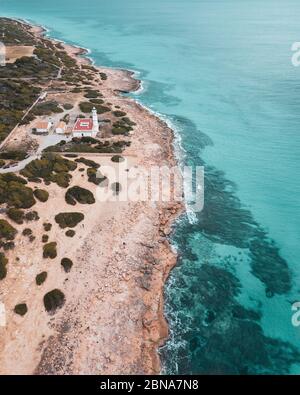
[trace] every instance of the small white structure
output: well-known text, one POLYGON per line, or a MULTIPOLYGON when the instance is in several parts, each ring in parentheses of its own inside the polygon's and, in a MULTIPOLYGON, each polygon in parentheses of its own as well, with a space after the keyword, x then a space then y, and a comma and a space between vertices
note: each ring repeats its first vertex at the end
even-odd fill
POLYGON ((67 126, 65 122, 64 121, 60 121, 55 130, 57 134, 65 134, 66 132, 67 126))
POLYGON ((92 118, 78 118, 75 123, 73 130, 73 137, 96 137, 96 136, 99 131, 99 124, 97 112, 96 108, 94 107, 92 111, 92 118))
POLYGON ((52 123, 49 121, 40 121, 36 123, 33 128, 33 132, 39 134, 44 134, 48 133, 52 126, 52 123))

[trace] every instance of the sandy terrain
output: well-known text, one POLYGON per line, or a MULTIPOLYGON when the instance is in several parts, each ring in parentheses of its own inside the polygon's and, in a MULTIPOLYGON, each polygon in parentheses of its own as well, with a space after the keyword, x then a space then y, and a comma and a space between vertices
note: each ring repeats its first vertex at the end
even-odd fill
POLYGON ((6 49, 6 62, 9 63, 13 63, 18 59, 24 56, 31 56, 33 55, 34 47, 32 46, 7 46, 6 49))
MULTIPOLYGON (((0 374, 122 374, 159 373, 160 365, 157 349, 166 340, 168 329, 163 314, 163 287, 170 270, 176 262, 176 256, 171 250, 167 237, 172 222, 183 210, 182 204, 174 202, 97 202, 92 205, 67 205, 64 198, 65 190, 54 184, 48 185, 37 185, 49 191, 50 197, 47 203, 38 203, 32 208, 39 212, 40 220, 22 225, 14 225, 18 230, 15 249, 9 253, 8 276, 1 282, 0 299, 5 305, 7 316, 7 326, 0 329, 0 374), (64 211, 79 211, 85 214, 85 220, 75 228, 76 235, 69 239, 54 221, 54 215, 64 211), (45 311, 43 300, 45 293, 56 288, 61 289, 66 297, 66 304, 52 316, 45 311), (43 229, 43 222, 53 223, 48 240, 57 242, 58 257, 54 259, 43 259, 41 236, 46 233, 43 229), (73 260, 74 265, 70 273, 65 273, 59 263, 64 256, 73 260), (28 312, 23 318, 13 312, 15 304, 27 302, 28 312), (36 274, 46 270, 48 274, 46 282, 38 287, 35 282, 36 274), (36 239, 31 243, 21 233, 25 227, 31 228, 36 239)), ((139 82, 131 78, 131 73, 119 70, 98 69, 108 75, 108 80, 95 83, 112 105, 119 105, 136 124, 131 146, 122 154, 127 160, 126 169, 175 164, 172 145, 173 134, 166 124, 130 99, 119 96, 118 91, 137 89, 139 82)), ((97 187, 86 180, 86 173, 78 170, 87 166, 80 164, 73 174, 71 185, 79 185, 92 191, 96 197, 97 187)), ((86 156, 104 166, 112 163, 109 156, 86 156)), ((68 46, 67 50, 75 56, 81 50, 68 46)), ((81 63, 87 59, 80 58, 81 63)))

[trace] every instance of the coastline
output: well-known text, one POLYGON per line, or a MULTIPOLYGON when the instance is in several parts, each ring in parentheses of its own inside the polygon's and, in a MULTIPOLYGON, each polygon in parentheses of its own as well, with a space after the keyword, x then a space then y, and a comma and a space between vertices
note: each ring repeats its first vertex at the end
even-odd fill
MULTIPOLYGON (((143 305, 140 311, 142 315, 134 318, 143 337, 142 342, 134 337, 129 341, 128 346, 136 345, 128 367, 125 361, 118 361, 109 353, 106 364, 102 365, 102 372, 110 374, 143 373, 148 374, 159 373, 161 368, 158 352, 158 348, 164 344, 168 337, 168 326, 164 312, 164 285, 172 269, 176 264, 177 257, 170 244, 169 237, 173 223, 184 211, 183 204, 178 203, 159 206, 154 209, 150 207, 137 207, 125 209, 122 211, 129 216, 132 212, 141 216, 147 213, 148 228, 142 232, 138 231, 139 247, 134 239, 130 241, 135 247, 134 254, 130 256, 130 260, 146 258, 147 265, 149 261, 158 268, 149 276, 147 272, 143 276, 150 280, 149 284, 144 281, 140 291, 132 298, 142 297, 143 305), (134 352, 136 358, 134 362, 134 352)), ((173 131, 166 122, 137 101, 119 94, 137 92, 141 89, 142 81, 135 79, 135 71, 97 66, 88 56, 91 52, 87 49, 68 44, 50 37, 45 38, 52 42, 60 42, 64 47, 70 56, 74 57, 78 63, 92 64, 98 71, 107 72, 109 77, 109 88, 114 95, 117 102, 121 102, 128 112, 134 114, 133 119, 140 120, 141 126, 139 137, 135 133, 133 137, 133 147, 128 148, 128 155, 134 152, 140 153, 138 160, 140 164, 148 166, 164 163, 172 166, 177 164, 173 145, 175 137, 173 131), (145 152, 140 151, 145 145, 149 151, 145 152), (143 122, 148 126, 143 128, 143 122)), ((62 340, 62 332, 57 336, 51 334, 41 347, 41 359, 33 372, 37 374, 68 373, 96 373, 90 369, 96 361, 96 357, 86 369, 80 364, 80 355, 75 363, 70 362, 71 367, 64 367, 60 365, 54 369, 53 364, 55 357, 51 356, 51 352, 58 349, 63 353, 65 349, 62 340)), ((33 25, 31 22, 15 19, 33 30, 36 35, 44 36, 49 31, 42 26, 33 25)), ((133 277, 132 287, 136 286, 137 279, 136 274, 125 273, 125 283, 131 282, 133 277)), ((95 242, 95 229, 91 229, 89 236, 85 239, 85 244, 95 242)), ((55 327, 62 326, 62 315, 60 320, 55 327)), ((133 238, 137 235, 133 232, 133 238)), ((57 191, 53 191, 54 196, 57 191)), ((35 361, 39 361, 36 356, 35 361)), ((95 227, 99 225, 94 223, 95 227)))

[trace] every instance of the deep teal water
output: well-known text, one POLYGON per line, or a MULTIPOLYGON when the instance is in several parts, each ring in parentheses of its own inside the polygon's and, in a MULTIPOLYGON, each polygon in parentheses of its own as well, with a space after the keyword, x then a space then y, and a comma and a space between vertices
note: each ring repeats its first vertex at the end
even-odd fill
POLYGON ((183 160, 193 165, 205 165, 205 207, 193 225, 184 217, 176 226, 174 241, 180 254, 179 265, 174 269, 166 288, 166 311, 171 327, 171 339, 161 351, 165 373, 300 373, 300 329, 291 325, 291 303, 300 299, 300 207, 299 203, 300 187, 300 69, 292 66, 290 49, 293 42, 300 41, 300 5, 298 0, 154 0, 150 1, 140 0, 54 0, 46 3, 35 0, 0 0, 0 14, 28 19, 47 26, 53 36, 91 49, 93 58, 97 63, 117 67, 125 67, 140 71, 146 89, 137 99, 171 120, 181 140, 183 160))

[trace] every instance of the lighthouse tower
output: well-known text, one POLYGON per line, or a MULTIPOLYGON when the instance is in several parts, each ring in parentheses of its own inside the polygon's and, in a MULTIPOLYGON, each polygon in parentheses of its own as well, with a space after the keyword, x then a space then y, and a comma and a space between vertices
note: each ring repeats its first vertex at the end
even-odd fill
POLYGON ((97 137, 96 136, 99 131, 99 125, 97 111, 95 107, 92 110, 93 129, 93 137, 97 137))

